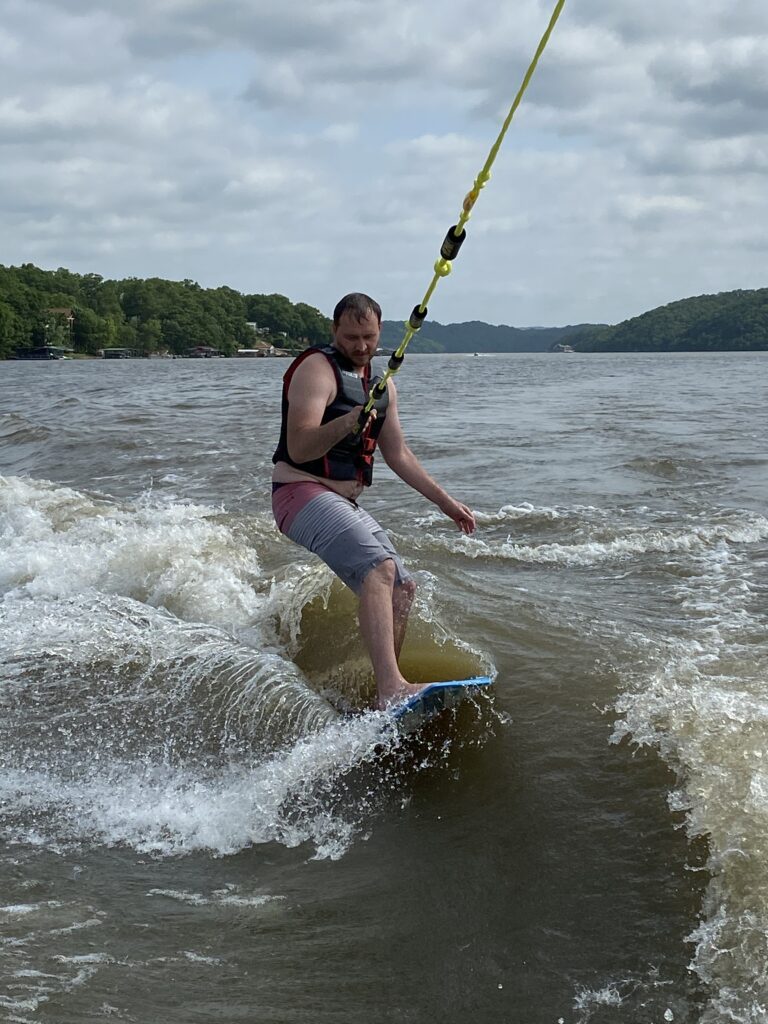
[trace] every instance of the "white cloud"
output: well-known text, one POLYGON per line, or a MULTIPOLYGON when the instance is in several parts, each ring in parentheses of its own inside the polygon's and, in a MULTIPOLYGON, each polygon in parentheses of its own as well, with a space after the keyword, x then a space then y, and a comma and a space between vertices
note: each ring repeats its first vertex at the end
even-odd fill
POLYGON ((701 213, 703 204, 687 195, 643 195, 618 195, 616 201, 617 207, 630 222, 657 221, 671 215, 688 215, 701 213))

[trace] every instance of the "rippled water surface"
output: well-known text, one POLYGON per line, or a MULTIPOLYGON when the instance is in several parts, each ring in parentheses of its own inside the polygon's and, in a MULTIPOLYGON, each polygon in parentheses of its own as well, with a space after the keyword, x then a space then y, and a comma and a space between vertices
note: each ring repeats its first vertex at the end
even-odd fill
POLYGON ((768 549, 765 354, 409 357, 398 379, 401 415, 411 445, 434 476, 477 510, 479 532, 468 539, 382 466, 364 504, 388 527, 420 585, 403 659, 407 674, 424 679, 487 671, 497 676, 492 696, 405 742, 369 707, 373 685, 355 630, 354 603, 325 569, 276 533, 269 510, 269 478, 285 361, 267 360, 0 363, 0 1021, 67 1024, 110 1018, 147 1024, 223 1021, 580 1024, 610 1022, 761 1022, 768 1017, 768 549))

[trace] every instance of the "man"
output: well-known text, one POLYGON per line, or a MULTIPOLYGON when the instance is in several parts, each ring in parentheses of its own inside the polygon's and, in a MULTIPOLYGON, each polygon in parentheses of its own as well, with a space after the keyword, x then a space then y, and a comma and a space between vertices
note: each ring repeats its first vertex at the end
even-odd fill
POLYGON ((378 400, 361 433, 353 435, 372 383, 371 360, 378 346, 381 327, 381 306, 365 294, 353 293, 342 298, 334 310, 331 346, 307 350, 294 361, 284 376, 280 441, 273 457, 273 509, 278 527, 285 535, 320 556, 359 597, 359 626, 373 666, 380 709, 385 709, 422 689, 407 682, 397 666, 416 585, 380 525, 356 503, 364 488, 372 483, 373 451, 377 446, 387 464, 402 480, 438 506, 466 534, 475 531, 473 511, 447 494, 428 474, 406 444, 397 411, 397 395, 393 380, 388 381, 386 394, 378 400))

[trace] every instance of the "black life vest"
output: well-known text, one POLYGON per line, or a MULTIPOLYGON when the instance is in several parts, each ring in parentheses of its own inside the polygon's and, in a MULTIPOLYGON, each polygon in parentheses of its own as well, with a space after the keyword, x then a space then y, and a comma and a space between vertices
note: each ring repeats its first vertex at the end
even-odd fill
POLYGON ((320 458, 299 464, 289 457, 287 442, 288 392, 293 373, 308 356, 319 352, 326 357, 334 372, 337 388, 335 397, 324 413, 322 420, 323 424, 348 413, 351 409, 366 402, 371 386, 380 379, 380 375, 371 376, 370 364, 365 367, 363 377, 359 376, 352 363, 331 344, 323 347, 308 349, 295 359, 284 375, 282 398, 282 418, 279 442, 272 459, 273 463, 281 461, 315 476, 336 480, 356 480, 369 487, 372 481, 374 455, 377 439, 383 426, 389 401, 388 391, 374 403, 378 416, 362 434, 346 436, 320 458))

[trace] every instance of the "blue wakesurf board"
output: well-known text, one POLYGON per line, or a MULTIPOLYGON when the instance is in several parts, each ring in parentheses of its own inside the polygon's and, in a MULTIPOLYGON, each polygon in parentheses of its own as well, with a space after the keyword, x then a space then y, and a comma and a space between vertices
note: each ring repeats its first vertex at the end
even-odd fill
POLYGON ((477 676, 462 680, 435 682, 428 685, 408 699, 394 706, 390 713, 402 732, 412 732, 419 728, 428 720, 445 710, 455 708, 466 699, 487 688, 493 683, 489 676, 477 676))

